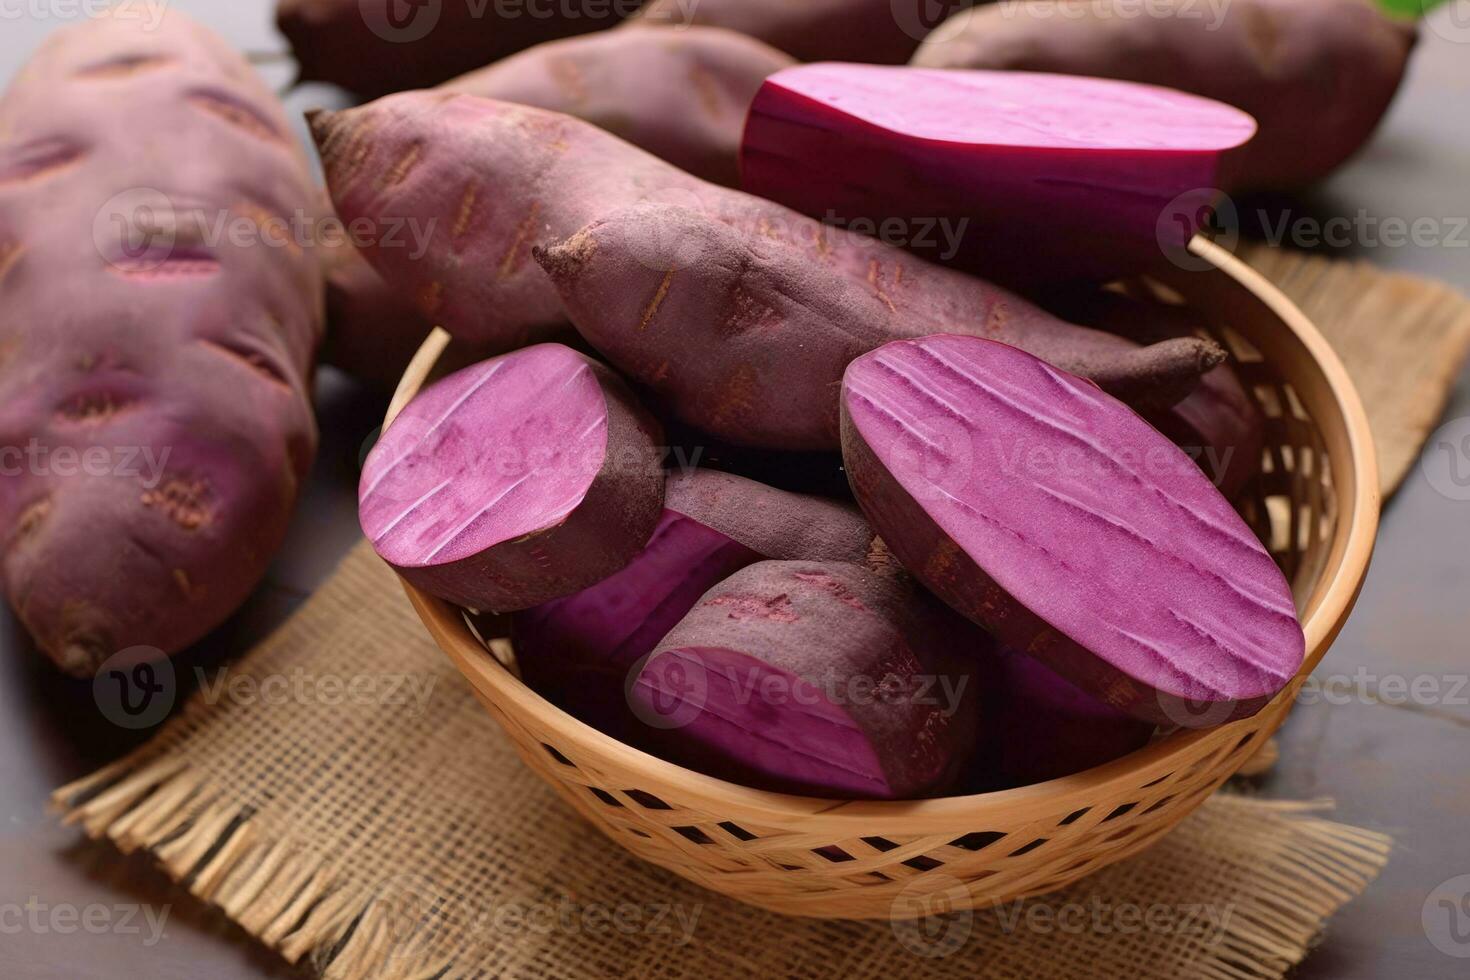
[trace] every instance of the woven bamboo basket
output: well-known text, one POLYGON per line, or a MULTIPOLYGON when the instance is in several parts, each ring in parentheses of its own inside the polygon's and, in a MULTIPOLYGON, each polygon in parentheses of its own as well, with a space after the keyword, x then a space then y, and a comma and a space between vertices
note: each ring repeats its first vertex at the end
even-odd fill
MULTIPOLYGON (((1174 268, 1133 285, 1199 311, 1239 359, 1242 376, 1268 417, 1266 470, 1240 508, 1291 580, 1306 634, 1308 660, 1292 686, 1256 716, 1214 729, 1180 731, 1118 761, 1075 776, 1010 791, 913 802, 836 801, 772 794, 721 781, 657 759, 590 728, 541 698, 517 679, 507 643, 481 634, 463 611, 404 584, 408 595, 433 637, 472 685, 479 699, 514 742, 522 759, 592 824, 634 854, 720 893, 781 913, 830 918, 900 920, 1050 892, 1150 846, 1205 800, 1258 751, 1284 720, 1298 690, 1340 631, 1360 591, 1376 536, 1380 502, 1374 453, 1365 411, 1339 360, 1313 325, 1273 286, 1223 249, 1199 238, 1189 248, 1207 269, 1187 272, 1174 268)), ((448 335, 435 330, 405 374, 388 415, 389 422, 430 377, 448 346, 448 335)))

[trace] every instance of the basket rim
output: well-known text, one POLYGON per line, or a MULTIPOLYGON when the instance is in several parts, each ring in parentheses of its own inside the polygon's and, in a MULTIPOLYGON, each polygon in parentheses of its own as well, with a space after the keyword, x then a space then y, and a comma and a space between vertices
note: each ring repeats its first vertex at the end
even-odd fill
MULTIPOLYGON (((1080 809, 1099 797, 1169 775, 1178 768, 1177 760, 1206 741, 1230 742, 1234 732, 1254 732, 1260 717, 1283 712, 1343 627, 1361 591, 1376 540, 1381 506, 1377 460, 1366 410, 1342 362, 1310 319, 1275 285, 1224 248, 1197 236, 1188 248, 1217 275, 1264 306, 1306 350, 1322 374, 1347 434, 1348 459, 1331 458, 1339 515, 1331 548, 1337 560, 1327 568, 1303 619, 1307 657, 1295 680, 1256 716, 1211 729, 1180 729, 1126 756, 1081 773, 1023 787, 978 794, 907 801, 825 799, 763 791, 687 769, 632 747, 571 716, 529 688, 473 638, 459 609, 418 589, 399 576, 409 599, 436 642, 477 691, 502 707, 534 717, 544 728, 557 732, 574 753, 599 759, 605 769, 638 772, 639 789, 649 793, 667 785, 683 806, 698 805, 732 819, 779 825, 797 818, 820 815, 826 826, 858 837, 902 819, 905 830, 917 833, 973 830, 992 815, 1012 825, 1029 812, 1055 813, 1059 797, 1074 795, 1080 809)), ((443 329, 435 326, 404 373, 384 420, 385 430, 421 387, 452 340, 443 329)))

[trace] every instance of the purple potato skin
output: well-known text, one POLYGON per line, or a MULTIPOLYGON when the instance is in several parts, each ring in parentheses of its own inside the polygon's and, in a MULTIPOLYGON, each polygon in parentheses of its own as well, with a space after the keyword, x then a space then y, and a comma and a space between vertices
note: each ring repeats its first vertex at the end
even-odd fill
POLYGON ((1013 348, 973 338, 939 336, 889 345, 854 362, 843 381, 843 446, 852 487, 863 511, 905 567, 946 602, 1009 646, 1029 654, 1104 703, 1155 724, 1208 727, 1253 715, 1289 684, 1305 657, 1305 641, 1285 578, 1258 541, 1199 469, 1155 429, 1103 393, 1013 348))
POLYGON ((1151 16, 1127 16, 1126 0, 1077 5, 1068 13, 1053 3, 994 5, 959 14, 916 52, 912 64, 932 68, 1023 70, 1109 78, 1159 85, 1216 99, 1249 112, 1260 123, 1258 138, 1226 157, 1219 186, 1236 191, 1298 188, 1330 174, 1368 141, 1389 106, 1403 78, 1416 35, 1414 22, 1394 19, 1362 0, 1240 0, 1223 9, 1220 18, 1197 16, 1184 0, 1160 5, 1151 16))
POLYGON ((231 615, 259 582, 282 540, 318 443, 310 398, 311 370, 323 327, 322 285, 313 256, 274 223, 314 213, 319 196, 280 105, 249 65, 220 38, 180 14, 171 12, 151 31, 136 17, 108 15, 60 30, 41 46, 0 103, 0 306, 7 314, 0 347, 0 443, 42 447, 53 462, 0 481, 0 520, 5 528, 4 585, 11 605, 39 646, 69 674, 88 678, 111 656, 127 649, 131 661, 181 652, 231 615), (211 236, 224 218, 260 233, 249 238, 211 236), (67 467, 53 453, 65 450, 93 463, 67 467))
POLYGON ((635 712, 645 725, 636 743, 657 755, 707 774, 765 790, 833 798, 910 799, 944 794, 954 788, 974 747, 979 719, 979 680, 989 639, 943 607, 903 573, 834 562, 765 562, 743 569, 711 590, 645 661, 630 690, 635 712))
POLYGON ((366 97, 432 86, 545 41, 611 28, 636 5, 623 0, 610 4, 590 3, 584 6, 547 5, 553 16, 498 16, 497 4, 478 4, 459 0, 430 4, 400 4, 398 0, 279 0, 276 13, 277 27, 288 38, 301 71, 301 80, 330 82, 366 97), (561 14, 571 9, 577 16, 561 14))
MULTIPOLYGON (((601 364, 560 345, 544 344, 509 354, 460 371, 426 389, 393 421, 366 460, 358 499, 364 529, 378 552, 405 580, 438 598, 482 612, 512 613, 575 593, 623 569, 637 555, 660 520, 666 483, 660 457, 661 429, 618 376, 601 364), (572 417, 579 426, 606 427, 595 471, 581 454, 589 447, 545 441, 545 410, 537 417, 502 417, 512 373, 530 363, 555 363, 554 380, 576 381, 580 371, 589 372, 595 405, 572 417), (574 486, 578 497, 569 512, 541 515, 537 510, 552 480, 560 493, 574 486), (419 497, 423 482, 441 479, 440 485, 469 494, 443 513, 432 493, 419 497), (456 527, 473 538, 447 537, 427 554, 418 542, 441 538, 444 527, 456 527), (482 445, 493 422, 516 434, 498 445, 482 445), (500 500, 529 480, 532 500, 523 505, 500 500), (521 479, 498 493, 511 470, 499 471, 506 457, 520 467, 521 479), (412 492, 391 482, 394 473, 406 473, 412 492), (464 448, 453 455, 443 447, 448 441, 464 448), (480 512, 470 523, 462 512, 473 507, 480 512), (531 526, 497 524, 501 521, 531 521, 531 526), (423 441, 432 438, 441 441, 425 450, 423 441), (483 495, 495 494, 481 509, 483 495), (551 461, 540 460, 551 449, 551 461)), ((529 395, 546 406, 539 387, 529 395)))
POLYGON ((646 547, 624 569, 579 593, 518 613, 513 620, 513 639, 522 677, 529 686, 588 724, 627 742, 636 736, 637 726, 625 697, 631 671, 686 614, 708 590, 741 569, 767 559, 867 561, 874 550, 873 534, 855 507, 813 497, 783 492, 739 477, 711 470, 699 470, 668 480, 664 514, 646 547))
MULTIPOLYGON (((746 235, 784 245, 803 256, 812 276, 841 277, 881 304, 942 320, 946 329, 996 330, 996 317, 1029 315, 1030 306, 980 280, 931 264, 876 239, 834 229, 797 212, 741 192, 702 181, 588 123, 557 113, 445 91, 398 94, 353 110, 312 114, 312 125, 337 211, 346 222, 414 220, 431 231, 424 252, 381 246, 365 248, 364 257, 398 294, 412 298, 421 315, 474 349, 511 350, 546 338, 565 327, 566 313, 556 287, 534 259, 534 250, 565 240, 596 219, 646 200, 671 201, 710 214, 746 235)), ((1187 364, 1196 376, 1223 353, 1212 345, 1190 342, 1184 349, 1200 363, 1187 364)), ((1179 364, 1172 355, 1159 369, 1179 364)))
POLYGON ((625 32, 644 25, 688 29, 692 24, 726 28, 757 38, 803 61, 843 61, 902 64, 913 55, 921 40, 952 12, 968 6, 970 0, 766 0, 701 0, 693 5, 686 0, 649 0, 638 14, 626 24, 625 32))
POLYGON ((626 374, 656 391, 683 421, 737 444, 780 450, 828 450, 838 447, 838 392, 843 371, 853 359, 890 341, 942 331, 1005 341, 1091 380, 1141 408, 1178 402, 1225 353, 1212 342, 1182 337, 1146 349, 1109 334, 1065 323, 1018 296, 967 275, 906 260, 918 275, 900 273, 891 291, 837 276, 796 249, 738 229, 699 211, 663 204, 644 204, 612 213, 586 227, 563 243, 534 251, 560 293, 565 309, 582 335, 626 374))
MULTIPOLYGON (((719 28, 692 28, 686 31, 626 31, 604 32, 542 44, 443 84, 444 90, 563 112, 594 124, 700 178, 732 187, 739 182, 739 150, 747 107, 765 77, 794 63, 789 57, 753 39, 719 28)), ((323 360, 382 390, 391 391, 433 324, 415 306, 412 295, 391 289, 352 246, 326 251, 329 334, 323 360)), ((479 345, 469 352, 481 358, 508 352, 506 345, 479 345)))
POLYGON ((716 28, 695 27, 679 31, 619 30, 543 44, 444 84, 443 89, 563 113, 590 123, 698 178, 730 187, 739 185, 739 154, 747 109, 766 77, 795 63, 793 58, 744 34, 716 28))

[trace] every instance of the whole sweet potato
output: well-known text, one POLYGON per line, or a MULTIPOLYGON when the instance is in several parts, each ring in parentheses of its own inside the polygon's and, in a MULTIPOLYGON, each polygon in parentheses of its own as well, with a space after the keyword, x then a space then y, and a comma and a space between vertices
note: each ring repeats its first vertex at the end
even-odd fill
POLYGON ((684 28, 699 25, 727 28, 755 37, 803 61, 848 61, 899 64, 908 60, 922 39, 952 12, 968 6, 971 0, 650 0, 627 25, 628 29, 645 25, 684 28))
MULTIPOLYGON (((750 38, 714 27, 673 31, 613 31, 545 43, 444 84, 445 90, 536 106, 582 118, 695 175, 719 184, 738 184, 741 134, 749 102, 766 76, 793 63, 789 57, 750 38)), ((417 311, 410 296, 391 289, 350 245, 327 252, 329 335, 322 359, 390 391, 433 323, 417 311)), ((484 344, 474 352, 486 356, 506 352, 484 344)))
POLYGON ((533 342, 562 327, 566 314, 556 288, 533 259, 533 249, 565 239, 596 218, 645 199, 676 203, 710 214, 741 233, 787 244, 820 276, 845 279, 886 306, 914 301, 919 309, 945 303, 954 321, 969 315, 978 328, 999 306, 982 300, 994 287, 933 265, 878 240, 838 230, 771 202, 699 180, 595 127, 565 115, 457 94, 405 92, 350 111, 314 114, 313 125, 336 206, 344 219, 384 223, 411 217, 432 230, 424 256, 415 259, 403 248, 371 247, 365 255, 396 291, 416 297, 422 313, 466 343, 507 349, 533 342))
POLYGON ((795 63, 792 58, 751 37, 725 29, 697 27, 675 31, 614 31, 542 44, 445 84, 445 90, 542 108, 583 119, 697 177, 731 187, 739 184, 739 155, 745 116, 764 78, 795 63))
POLYGON ((309 397, 310 371, 322 324, 322 287, 316 264, 289 226, 316 201, 308 165, 270 91, 222 40, 175 12, 152 29, 127 14, 98 18, 58 32, 38 51, 0 103, 0 434, 10 470, 0 484, 4 586, 19 617, 43 649, 70 673, 85 677, 119 650, 139 659, 184 649, 232 613, 256 584, 280 543, 317 445, 309 397))
POLYGON ((923 67, 1009 69, 1094 76, 1150 83, 1207 96, 1247 111, 1260 123, 1255 140, 1227 156, 1220 186, 1227 189, 1291 188, 1317 180, 1335 169, 1370 138, 1400 85, 1416 35, 1412 22, 1392 20, 1364 0, 1233 0, 1215 12, 1186 0, 1152 3, 1144 16, 1127 0, 1026 0, 963 11, 921 47, 912 62, 923 67))
POLYGON ((783 492, 742 478, 711 470, 697 470, 669 481, 663 517, 644 549, 622 570, 583 591, 517 614, 513 622, 513 640, 523 679, 545 697, 608 734, 626 738, 636 729, 625 692, 637 665, 709 589, 744 567, 766 559, 830 560, 864 564, 874 550, 873 534, 856 508, 828 500, 783 492))
POLYGON ((583 336, 628 375, 658 392, 684 421, 739 444, 786 450, 828 450, 838 446, 838 395, 844 368, 856 357, 890 341, 942 332, 981 336, 1010 343, 1093 381, 1140 407, 1166 407, 1181 399, 1224 354, 1214 343, 1184 338, 1143 349, 1119 337, 1065 323, 1013 294, 963 274, 911 260, 889 289, 861 285, 816 265, 796 249, 729 226, 704 213, 668 205, 646 204, 619 211, 588 226, 564 243, 535 252, 560 291, 568 313, 583 336))
POLYGON ((759 788, 826 797, 900 799, 942 795, 953 788, 976 742, 983 660, 990 640, 914 585, 906 574, 835 562, 763 562, 736 573, 708 592, 647 658, 630 687, 632 706, 642 724, 634 743, 692 769, 759 788))
POLYGON ((637 10, 642 0, 559 0, 555 3, 503 3, 477 0, 279 0, 276 24, 291 44, 304 81, 327 81, 368 97, 431 86, 541 42, 610 28, 637 10))
POLYGON ((358 493, 361 526, 379 555, 409 581, 439 598, 481 611, 514 612, 575 593, 622 569, 645 546, 663 507, 665 477, 659 461, 659 429, 615 374, 599 363, 561 345, 542 344, 478 364, 448 376, 422 391, 393 421, 366 459, 358 493))
POLYGON ((1188 457, 1134 412, 1089 384, 1010 346, 974 338, 937 336, 890 344, 851 363, 843 381, 843 448, 855 494, 868 518, 905 567, 953 607, 1110 706, 1156 724, 1205 727, 1252 715, 1289 684, 1305 660, 1305 640, 1285 577, 1243 521, 1188 457))

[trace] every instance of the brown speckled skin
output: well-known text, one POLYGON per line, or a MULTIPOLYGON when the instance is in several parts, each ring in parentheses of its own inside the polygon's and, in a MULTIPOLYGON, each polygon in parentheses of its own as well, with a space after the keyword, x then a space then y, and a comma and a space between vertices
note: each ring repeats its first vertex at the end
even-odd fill
MULTIPOLYGON (((234 611, 258 581, 281 540, 317 443, 309 396, 310 370, 322 325, 322 285, 308 247, 207 241, 214 221, 310 214, 317 196, 281 109, 247 63, 213 34, 172 12, 155 32, 136 19, 101 19, 61 30, 38 51, 0 103, 0 241, 8 258, 0 278, 0 443, 12 452, 29 444, 93 453, 96 465, 80 471, 63 455, 0 480, 4 584, 10 601, 40 646, 69 672, 86 677, 118 650, 144 645, 171 654, 192 643, 234 611), (147 218, 127 198, 120 213, 110 199, 140 188, 166 194, 182 223, 173 247, 143 254, 157 269, 130 263, 124 218, 147 218), (207 216, 203 232, 185 214, 195 207, 207 216), (162 466, 158 473, 145 466, 144 450, 162 466)), ((156 206, 151 218, 165 223, 173 217, 156 206)))
POLYGON ((996 5, 964 12, 919 49, 912 63, 933 68, 1027 70, 1103 77, 1161 85, 1213 98, 1252 113, 1260 125, 1257 138, 1227 156, 1221 186, 1236 190, 1293 188, 1322 178, 1359 149, 1373 133, 1400 85, 1417 31, 1412 22, 1391 20, 1365 0, 1234 0, 1222 7, 1223 17, 1185 0, 1150 7, 1150 16, 1140 16, 1122 0, 1115 12, 1105 2, 1081 4, 1067 15, 1054 3, 996 5))
POLYGON ((971 0, 696 0, 650 0, 625 29, 643 25, 677 26, 702 25, 732 29, 761 40, 803 61, 846 61, 897 64, 907 61, 925 35, 942 23, 946 14, 968 6, 971 0))
POLYGON ((536 253, 561 292, 565 308, 582 334, 618 367, 661 394, 683 420, 735 443, 772 449, 817 450, 838 448, 838 392, 844 368, 855 358, 892 340, 941 333, 976 335, 1017 345, 1065 370, 1083 375, 1135 405, 1171 404, 1187 394, 1224 353, 1211 343, 1188 338, 1143 349, 1121 338, 1065 323, 1017 296, 966 275, 909 260, 915 274, 876 286, 833 274, 790 247, 747 233, 691 209, 648 203, 619 211, 588 226, 566 242, 536 253))
POLYGON ((533 16, 517 7, 518 16, 496 16, 496 4, 453 0, 430 4, 404 4, 399 0, 279 0, 276 24, 290 42, 304 81, 328 81, 367 97, 432 86, 542 42, 609 28, 619 22, 612 10, 627 14, 637 5, 630 0, 588 4, 585 11, 574 2, 537 5, 551 12, 570 10, 587 16, 533 16), (412 19, 432 16, 436 10, 436 21, 412 19), (404 29, 400 35, 390 29, 396 24, 404 29))
MULTIPOLYGON (((737 185, 739 149, 747 107, 765 76, 795 63, 786 55, 743 35, 712 27, 673 31, 615 31, 545 43, 446 83, 442 89, 562 112, 586 120, 695 175, 718 184, 737 185)), ((353 248, 344 247, 327 254, 329 334, 323 360, 390 391, 430 329, 430 321, 417 311, 411 299, 389 288, 353 248)), ((475 352, 485 357, 506 352, 492 345, 475 352)))

